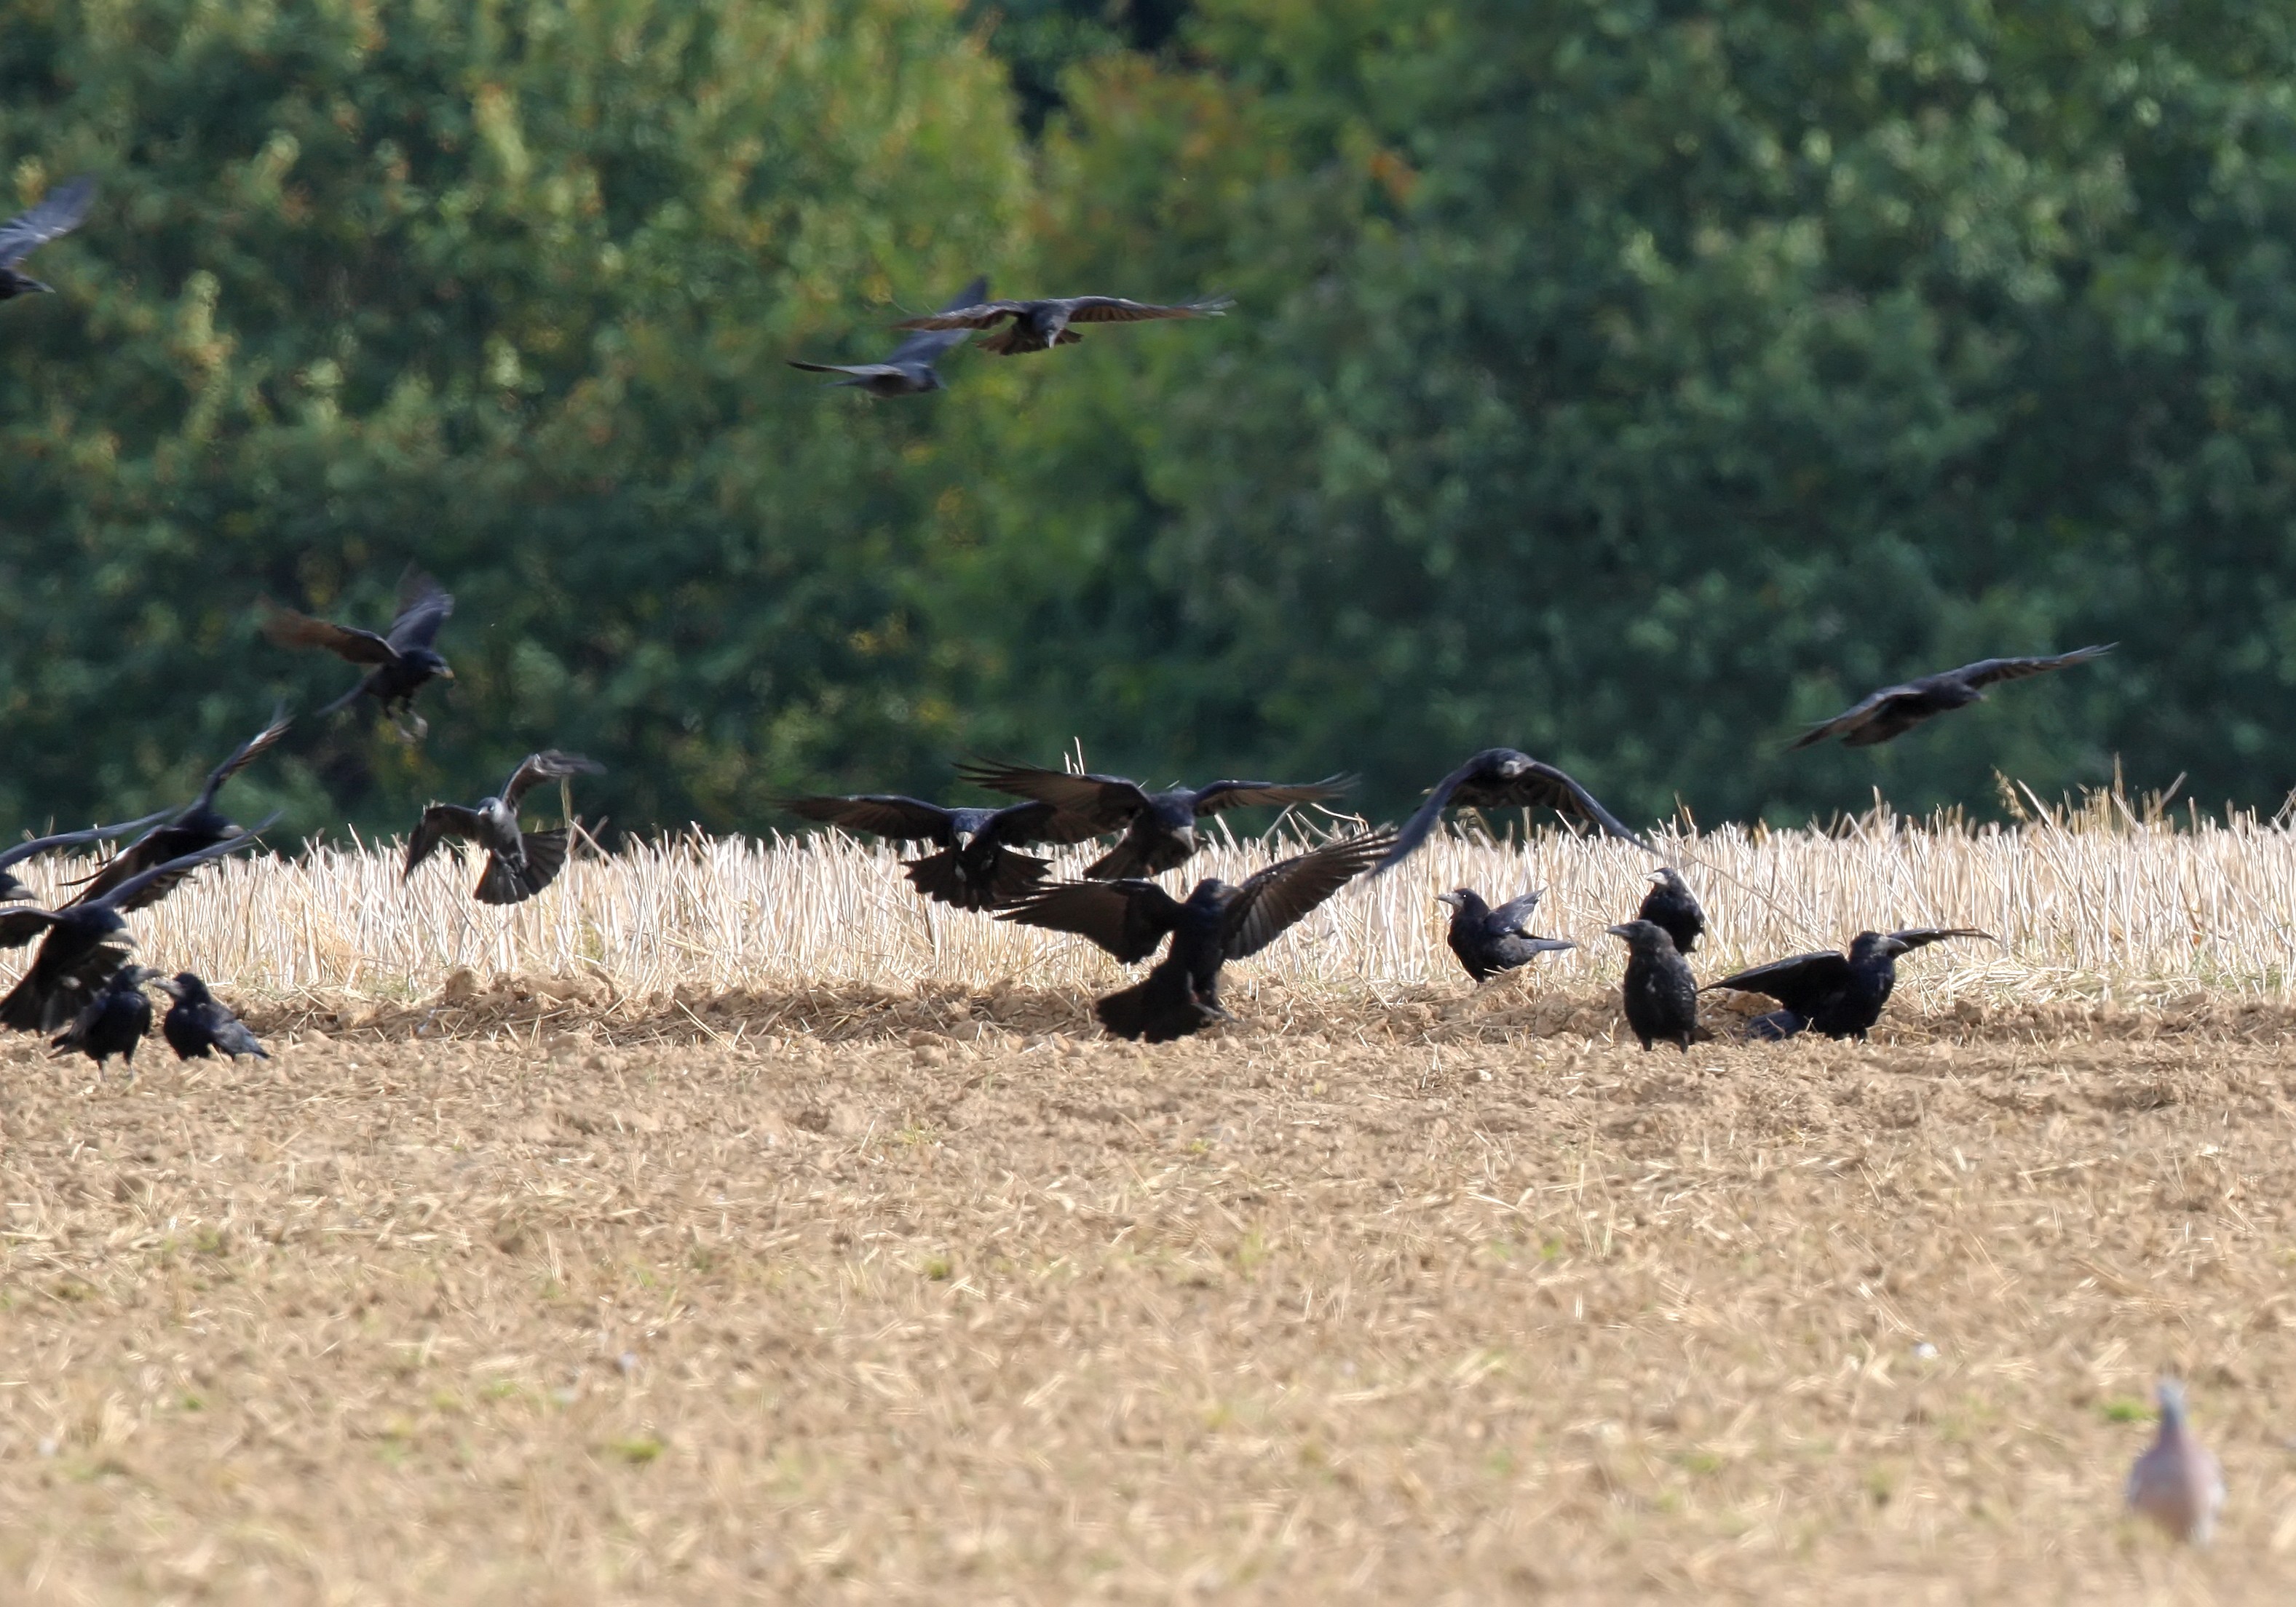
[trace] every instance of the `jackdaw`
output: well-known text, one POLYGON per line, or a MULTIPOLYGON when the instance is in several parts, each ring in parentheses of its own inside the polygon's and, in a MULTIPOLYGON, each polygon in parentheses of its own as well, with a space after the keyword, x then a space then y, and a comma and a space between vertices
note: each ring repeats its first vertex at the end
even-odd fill
POLYGON ((567 856, 570 825, 528 833, 519 827, 519 808, 523 797, 535 786, 547 781, 565 781, 578 775, 603 773, 604 767, 588 758, 552 750, 529 755, 518 767, 500 794, 483 799, 475 808, 435 802, 426 807, 407 844, 402 882, 443 844, 459 864, 465 841, 477 843, 488 857, 472 897, 488 905, 505 906, 525 901, 546 887, 558 875, 567 856))

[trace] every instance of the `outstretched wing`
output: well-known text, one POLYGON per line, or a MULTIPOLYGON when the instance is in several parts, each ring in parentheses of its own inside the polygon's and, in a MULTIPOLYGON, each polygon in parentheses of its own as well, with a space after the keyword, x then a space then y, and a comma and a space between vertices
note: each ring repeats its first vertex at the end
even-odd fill
POLYGON ((425 808, 414 832, 410 835, 402 875, 403 881, 443 844, 447 845, 459 859, 462 841, 477 840, 480 828, 480 817, 476 810, 455 804, 434 803, 425 808))
POLYGON ((971 331, 988 328, 1004 319, 1025 314, 1033 304, 1026 301, 995 300, 945 309, 941 312, 897 322, 894 328, 914 331, 971 331))
MULTIPOLYGON (((886 367, 914 362, 931 363, 967 338, 969 330, 919 330, 900 344, 885 360, 886 367)), ((988 281, 985 276, 978 276, 939 310, 944 314, 959 312, 980 306, 987 300, 988 281)))
POLYGON ((56 923, 57 917, 53 913, 32 907, 19 907, 0 913, 0 950, 21 947, 41 936, 56 923))
POLYGON ((1533 890, 1492 909, 1488 918, 1488 930, 1499 933, 1513 932, 1527 938, 1532 936, 1527 930, 1527 925, 1543 895, 1543 890, 1533 890))
POLYGON ((392 662, 397 656, 390 642, 376 633, 322 619, 266 603, 262 632, 275 644, 292 648, 321 648, 351 662, 379 666, 392 662))
POLYGON ((1066 303, 1070 324, 1106 324, 1223 316, 1234 304, 1232 297, 1218 296, 1180 304, 1145 304, 1117 297, 1088 296, 1071 299, 1066 303))
POLYGON ((1949 673, 1972 688, 1980 688, 2005 681, 2028 677, 2087 661, 2112 651, 2119 644, 2093 644, 2059 655, 1989 659, 1971 664, 1949 673))
POLYGON ((1255 807, 1286 807, 1323 801, 1341 795, 1349 784, 1346 777, 1334 775, 1315 783, 1285 784, 1239 780, 1219 780, 1194 791, 1193 812, 1200 817, 1227 808, 1255 807))
POLYGON ((0 871, 45 852, 109 840, 152 826, 173 816, 176 811, 171 807, 128 822, 36 838, 0 851, 0 871))
POLYGON ((1849 958, 1837 952, 1821 951, 1791 957, 1745 970, 1708 985, 1700 991, 1725 988, 1766 994, 1802 1016, 1813 1015, 1824 1000, 1851 982, 1852 972, 1849 958))
POLYGON ((209 774, 193 808, 197 809, 211 803, 222 785, 247 765, 279 742, 291 728, 293 722, 283 705, 275 707, 270 724, 240 747, 209 774))
POLYGON ((1182 906, 1153 883, 1138 879, 1113 881, 1062 883, 1046 889, 996 917, 1001 921, 1032 925, 1085 937, 1126 963, 1146 959, 1181 919, 1182 906))
POLYGON ((444 620, 453 612, 454 598, 433 578, 411 564, 401 578, 397 613, 388 636, 389 644, 397 654, 418 648, 432 648, 444 620))
POLYGON ((119 914, 133 912, 157 903, 201 865, 256 844, 258 834, 277 820, 277 813, 240 835, 229 838, 135 874, 99 897, 81 901, 83 907, 106 907, 119 914))
POLYGON ((81 175, 55 188, 39 202, 0 225, 0 267, 12 267, 39 245, 71 231, 84 220, 96 191, 94 178, 81 175))
POLYGON ((803 818, 832 824, 848 831, 867 832, 896 840, 931 841, 945 845, 951 841, 951 811, 924 800, 903 795, 854 795, 850 796, 810 796, 783 800, 782 807, 803 818))
POLYGON ((1073 775, 1062 771, 1005 763, 972 761, 957 767, 959 778, 988 790, 1054 804, 1062 814, 1089 820, 1103 831, 1118 830, 1147 806, 1147 794, 1138 783, 1124 778, 1093 774, 1073 775))
POLYGON ((1406 824, 1379 870, 1383 873, 1409 855, 1433 830, 1444 809, 1451 806, 1479 808, 1549 808, 1564 817, 1579 820, 1656 856, 1653 846, 1611 815, 1590 792, 1561 769, 1509 749, 1493 749, 1474 755, 1440 781, 1406 824))
POLYGON ((570 779, 575 775, 603 774, 606 767, 586 757, 549 749, 529 756, 513 773, 502 795, 505 804, 515 813, 524 796, 538 784, 570 779))
POLYGON ((1380 832, 1333 841, 1264 869, 1246 881, 1226 907, 1223 929, 1223 947, 1227 959, 1241 959, 1258 952, 1356 877, 1375 865, 1396 840, 1392 832, 1380 832))
POLYGON ((1989 941, 1999 942, 1993 935, 1977 929, 1955 929, 1920 928, 1900 930, 1889 934, 1893 939, 1905 945, 1908 951, 1942 940, 1957 938, 1979 938, 1989 941))

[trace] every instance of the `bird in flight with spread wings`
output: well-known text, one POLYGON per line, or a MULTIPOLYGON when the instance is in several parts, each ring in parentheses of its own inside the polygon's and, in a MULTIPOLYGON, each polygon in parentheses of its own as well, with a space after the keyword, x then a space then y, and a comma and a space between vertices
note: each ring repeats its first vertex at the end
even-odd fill
POLYGON ((1870 746, 1890 741, 1936 716, 1983 701, 1989 686, 2083 663, 2112 651, 2117 644, 2095 644, 2054 656, 1988 659, 1876 691, 1841 714, 1808 729, 1789 746, 1796 750, 1837 736, 1849 747, 1870 746))
POLYGON ((998 808, 943 807, 904 795, 807 796, 785 800, 783 807, 803 817, 897 840, 931 842, 936 851, 905 863, 905 873, 921 895, 973 912, 1006 907, 1036 890, 1050 869, 1050 861, 1019 850, 1030 843, 1074 843, 1098 833, 1091 824, 1065 817, 1051 804, 1029 800, 998 808))
POLYGON ((411 565, 401 578, 397 613, 387 635, 337 624, 267 603, 263 632, 275 644, 290 648, 321 648, 353 663, 371 667, 359 683, 316 714, 324 719, 364 695, 375 697, 409 741, 418 741, 427 731, 427 723, 412 709, 413 698, 434 678, 454 679, 454 672, 434 646, 442 624, 453 612, 455 598, 429 576, 411 565))
POLYGON ((174 809, 163 809, 132 821, 40 837, 11 846, 0 853, 0 903, 29 898, 32 890, 12 873, 12 866, 45 853, 114 839, 156 824, 174 815, 174 809))
POLYGON ((78 227, 86 217, 95 192, 94 180, 83 175, 60 185, 39 202, 0 225, 0 302, 27 294, 53 292, 53 287, 20 271, 17 266, 36 248, 78 227))
POLYGON ((584 757, 552 750, 531 754, 518 767, 500 794, 485 798, 475 807, 435 802, 426 807, 408 842, 401 881, 443 845, 459 862, 466 841, 475 843, 487 852, 487 863, 472 897, 480 903, 500 906, 520 903, 541 891, 557 876, 564 863, 569 843, 570 826, 529 832, 520 829, 520 803, 534 787, 545 782, 564 782, 578 775, 603 773, 604 767, 584 757))
POLYGON ((1975 929, 1918 928, 1886 933, 1866 931, 1856 934, 1847 955, 1827 950, 1793 956, 1742 971, 1708 985, 1700 991, 1727 989, 1761 993, 1775 998, 1783 1008, 1751 1022, 1748 1036, 1769 1041, 1793 1037, 1808 1027, 1829 1037, 1866 1039, 1894 989, 1896 959, 1914 949, 1948 939, 1980 938, 1995 942, 1991 935, 1975 929))
POLYGON ((1256 807, 1288 808, 1334 799, 1345 790, 1347 778, 1335 776, 1307 784, 1222 779, 1201 788, 1178 787, 1153 793, 1129 779, 1010 764, 978 762, 959 766, 960 777, 978 786, 1054 805, 1063 820, 1085 823, 1084 837, 1122 831, 1122 840, 1083 872, 1086 879, 1106 880, 1153 875, 1181 865, 1199 850, 1196 820, 1226 809, 1256 807))
POLYGON ((1588 791, 1561 769, 1512 749, 1494 748, 1473 755, 1435 785, 1426 799, 1403 826, 1387 857, 1374 873, 1382 873, 1404 859, 1427 838, 1446 808, 1548 808, 1565 819, 1587 824, 1655 856, 1659 850, 1604 808, 1588 791))
MULTIPOLYGON (((857 365, 828 365, 789 358, 789 366, 806 372, 845 375, 828 383, 832 387, 857 387, 874 398, 889 398, 928 393, 946 387, 937 369, 938 361, 971 336, 969 328, 921 332, 913 333, 880 363, 857 365)), ((980 305, 987 295, 988 280, 979 276, 941 309, 947 314, 980 305)))
POLYGON ((85 903, 104 896, 122 882, 145 870, 241 834, 244 830, 214 807, 220 789, 230 778, 285 736, 292 723, 283 709, 275 710, 271 722, 211 771, 197 798, 108 861, 83 884, 75 902, 85 903))
POLYGON ((927 332, 990 329, 1010 319, 1009 324, 977 342, 980 350, 999 356, 1029 354, 1080 341, 1083 337, 1071 324, 1124 324, 1159 320, 1222 316, 1234 301, 1225 295, 1179 304, 1145 304, 1118 297, 1086 296, 1077 298, 988 301, 898 322, 895 328, 927 332))

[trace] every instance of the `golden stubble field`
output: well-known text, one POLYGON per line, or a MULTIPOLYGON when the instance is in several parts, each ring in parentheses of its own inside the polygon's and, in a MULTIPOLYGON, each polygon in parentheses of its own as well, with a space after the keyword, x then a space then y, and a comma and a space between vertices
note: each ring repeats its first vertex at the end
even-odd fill
POLYGON ((1266 986, 1224 1037, 1151 1050, 1095 1039, 1079 992, 746 995, 639 1016, 512 988, 418 1011, 253 1013, 278 1045, 272 1064, 180 1069, 155 1041, 132 1086, 17 1039, 0 1047, 6 1247, 0 1267, 0 1597, 17 1602, 361 1603, 1216 1600, 2283 1601, 2296 1588, 2295 1018, 2267 1005, 2125 1016, 2079 1006, 1904 1015, 1874 1045, 1703 1045, 1686 1058, 1612 1043, 1609 1002, 1434 988, 1376 1006, 1266 986), (2151 1431, 2137 1405, 2157 1368, 2185 1374, 2232 1492, 2217 1546, 2183 1554, 2119 1515, 2119 1480, 2151 1431))

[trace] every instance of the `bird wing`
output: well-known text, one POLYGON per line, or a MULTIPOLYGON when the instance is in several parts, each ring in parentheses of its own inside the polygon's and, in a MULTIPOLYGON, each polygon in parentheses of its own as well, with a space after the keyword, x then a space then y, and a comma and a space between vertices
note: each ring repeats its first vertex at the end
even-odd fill
POLYGON ((990 815, 985 832, 1005 845, 1019 846, 1040 842, 1065 842, 1083 840, 1082 835, 1097 835, 1089 824, 1070 816, 1062 816, 1055 805, 1041 800, 1026 800, 1000 808, 990 815))
POLYGON ((1533 890, 1492 909, 1488 918, 1488 929, 1495 932, 1513 932, 1527 938, 1532 936, 1525 928, 1543 895, 1543 890, 1533 890))
POLYGON ((866 379, 903 377, 903 371, 891 363, 855 365, 829 365, 787 358, 787 365, 805 372, 840 373, 866 379))
POLYGON ((257 844, 258 835, 278 819, 276 813, 239 836, 232 837, 143 871, 125 880, 98 898, 84 900, 82 907, 105 907, 119 914, 133 912, 157 903, 201 865, 257 844))
POLYGON ((53 913, 32 907, 20 907, 0 912, 0 949, 20 948, 39 937, 56 922, 57 917, 53 913))
POLYGON ((1339 796, 1346 788, 1345 778, 1334 775, 1315 783, 1287 784, 1241 780, 1219 780, 1194 791, 1193 812, 1200 817, 1227 808, 1266 806, 1284 807, 1321 801, 1339 796))
POLYGON ((177 813, 172 807, 128 822, 36 838, 0 851, 0 870, 46 851, 105 840, 154 825, 177 813))
POLYGON ((237 749, 209 774, 194 808, 210 803, 222 785, 248 764, 276 743, 291 728, 292 721, 283 705, 275 707, 271 721, 265 728, 237 749))
POLYGON ((1920 928, 1900 930, 1888 934, 1894 939, 1906 945, 1908 949, 1917 948, 1942 940, 1956 938, 1979 938, 1997 943, 1998 939, 1992 935, 1977 929, 1956 929, 1920 928))
POLYGON ((848 831, 864 832, 896 840, 950 842, 952 810, 906 795, 854 795, 850 796, 810 796, 782 800, 782 807, 804 818, 835 825, 848 831))
POLYGON ((1067 299, 1068 319, 1072 324, 1129 323, 1152 320, 1223 316, 1234 303, 1233 297, 1218 296, 1181 304, 1145 304, 1118 297, 1089 296, 1067 299))
POLYGON ((1656 857, 1653 846, 1611 815, 1588 791, 1559 768, 1503 748, 1476 753, 1439 782, 1404 826, 1379 871, 1383 873, 1409 855, 1431 832, 1443 810, 1455 803, 1462 807, 1546 807, 1566 817, 1584 821, 1656 857), (1495 774, 1499 764, 1519 758, 1529 767, 1523 774, 1511 779, 1495 774))
POLYGON ((1972 688, 1988 686, 2004 681, 2023 678, 2087 661, 2112 651, 2119 644, 2088 645, 2062 654, 2049 656, 1999 658, 1978 661, 1948 673, 1972 688))
POLYGON ((1745 970, 1708 985, 1700 991, 1725 988, 1766 994, 1803 1016, 1812 1015, 1825 998, 1848 984, 1853 976, 1848 956, 1833 951, 1821 951, 1791 957, 1745 970))
POLYGON ((275 644, 291 648, 318 647, 354 663, 381 665, 392 662, 397 656, 390 642, 377 633, 319 619, 266 603, 266 612, 262 626, 263 634, 275 644))
MULTIPOLYGON (((911 334, 884 360, 888 371, 898 372, 897 365, 916 362, 931 363, 969 337, 969 329, 922 330, 911 334)), ((960 312, 981 305, 987 299, 988 282, 985 276, 978 276, 939 310, 943 314, 960 312)))
POLYGON ((1092 774, 1077 775, 1040 767, 994 762, 972 762, 957 767, 960 778, 976 786, 1052 804, 1064 815, 1091 820, 1102 832, 1121 827, 1148 805, 1146 791, 1137 783, 1124 778, 1092 774))
POLYGON ((1262 870, 1243 882, 1227 906, 1223 925, 1223 947, 1227 959, 1242 959, 1264 948, 1279 935, 1381 859, 1395 841, 1392 832, 1382 832, 1336 840, 1262 870))
POLYGON ((440 627, 454 610, 454 598, 432 577, 411 564, 401 578, 397 613, 388 636, 389 645, 398 654, 417 648, 433 648, 440 627))
POLYGON ((996 917, 1000 921, 1032 925, 1086 937, 1125 963, 1146 959, 1181 920, 1183 906, 1156 884, 1140 879, 1112 881, 1062 883, 1046 889, 996 917))
POLYGON ((529 755, 512 775, 502 795, 505 805, 515 813, 523 797, 536 786, 549 782, 566 780, 578 775, 603 774, 606 767, 588 758, 555 750, 546 750, 529 755))
POLYGON ((893 328, 915 331, 977 330, 989 328, 1003 320, 1025 314, 1035 304, 1018 300, 995 300, 976 303, 968 307, 948 308, 934 314, 897 322, 893 328))
POLYGON ((414 869, 444 844, 452 842, 459 857, 459 841, 477 840, 480 830, 480 818, 477 810, 455 804, 434 803, 427 806, 408 841, 401 881, 410 878, 414 869))
POLYGON ((71 179, 48 193, 42 201, 0 225, 0 267, 12 267, 44 242, 72 231, 84 220, 96 191, 94 178, 83 176, 71 179))

